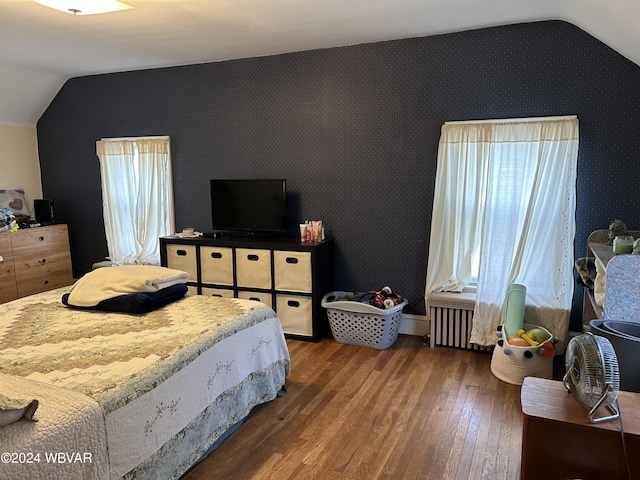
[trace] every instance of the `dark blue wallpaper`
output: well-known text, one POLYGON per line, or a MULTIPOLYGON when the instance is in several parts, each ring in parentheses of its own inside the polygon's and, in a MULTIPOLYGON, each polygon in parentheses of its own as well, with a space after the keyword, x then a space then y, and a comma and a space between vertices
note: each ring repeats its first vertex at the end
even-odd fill
MULTIPOLYGON (((335 243, 336 290, 375 290, 387 284, 410 300, 407 312, 422 313, 438 140, 441 126, 445 121, 577 114, 580 122, 576 256, 584 256, 587 236, 593 229, 606 228, 614 218, 622 218, 630 228, 640 228, 640 161, 640 67, 573 25, 557 20, 499 27, 435 36, 205 64, 75 78, 66 82, 37 125, 44 197, 55 199, 57 220, 69 224, 74 272, 78 277, 107 254, 102 217, 99 167, 94 142, 103 137, 166 135, 171 136, 177 229, 189 226, 204 231, 211 230, 209 178, 287 178, 292 226, 305 219, 322 219, 335 243)), ((580 329, 582 291, 576 290, 572 330, 580 329)))

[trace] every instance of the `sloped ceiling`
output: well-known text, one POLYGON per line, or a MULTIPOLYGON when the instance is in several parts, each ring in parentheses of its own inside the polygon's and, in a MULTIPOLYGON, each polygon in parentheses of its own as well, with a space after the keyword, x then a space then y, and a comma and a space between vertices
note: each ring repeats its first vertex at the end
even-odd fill
POLYGON ((484 27, 542 20, 563 20, 574 24, 636 63, 640 65, 640 38, 636 20, 640 18, 640 2, 632 0, 449 0, 445 2, 432 0, 129 0, 134 9, 102 15, 75 16, 47 8, 30 0, 0 0, 0 125, 34 126, 42 113, 67 79, 85 75, 207 62, 446 33, 484 27))

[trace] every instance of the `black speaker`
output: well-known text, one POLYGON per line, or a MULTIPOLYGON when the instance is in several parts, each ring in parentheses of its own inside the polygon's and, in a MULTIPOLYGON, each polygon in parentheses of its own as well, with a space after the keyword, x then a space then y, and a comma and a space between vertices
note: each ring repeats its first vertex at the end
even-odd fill
POLYGON ((51 224, 55 223, 54 210, 54 204, 53 200, 49 199, 34 199, 34 207, 36 222, 43 224, 51 224))

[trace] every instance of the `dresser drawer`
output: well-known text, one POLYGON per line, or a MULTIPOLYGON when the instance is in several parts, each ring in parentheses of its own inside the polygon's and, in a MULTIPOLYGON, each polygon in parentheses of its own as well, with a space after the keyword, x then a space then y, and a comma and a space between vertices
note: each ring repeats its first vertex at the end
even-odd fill
POLYGON ((229 298, 234 298, 234 290, 230 289, 217 288, 209 287, 201 287, 201 291, 203 296, 209 296, 229 298))
POLYGON ((226 247, 215 247, 201 246, 200 251, 201 275, 201 282, 207 284, 212 284, 233 286, 234 282, 233 275, 233 249, 226 247))
POLYGON ((271 289, 272 285, 271 276, 271 251, 264 249, 251 249, 237 248, 236 253, 237 285, 240 287, 266 289, 271 289))
POLYGON ((197 270, 196 247, 192 245, 169 244, 171 245, 167 245, 167 267, 169 268, 183 271, 189 274, 189 280, 193 282, 197 282, 197 270))
POLYGON ((313 303, 310 297, 290 295, 282 295, 278 294, 276 297, 276 311, 285 333, 298 335, 309 336, 313 336, 313 303))
POLYGON ((10 256, 0 255, 3 257, 0 261, 0 303, 4 303, 13 300, 17 299, 17 291, 15 277, 14 264, 10 256))
POLYGON ((186 296, 191 296, 198 295, 198 288, 196 285, 192 285, 188 284, 187 287, 188 290, 187 291, 186 296))
POLYGON ((265 304, 271 308, 273 308, 272 295, 271 293, 265 292, 243 291, 238 291, 238 298, 252 300, 261 302, 265 304))
POLYGON ((11 234, 7 232, 2 232, 4 233, 0 233, 0 257, 2 257, 6 260, 12 260, 13 255, 12 250, 11 234))
POLYGON ((27 259, 20 261, 16 255, 14 263, 18 296, 22 297, 45 291, 70 285, 73 283, 69 254, 59 253, 58 254, 50 255, 27 259))
POLYGON ((36 257, 46 258, 48 256, 54 254, 69 253, 69 249, 68 230, 66 225, 56 225, 38 228, 21 229, 11 233, 12 247, 14 260, 17 264, 25 259, 30 259, 36 257))
POLYGON ((274 267, 275 289, 281 291, 286 291, 310 293, 312 290, 312 277, 311 252, 274 251, 274 267))

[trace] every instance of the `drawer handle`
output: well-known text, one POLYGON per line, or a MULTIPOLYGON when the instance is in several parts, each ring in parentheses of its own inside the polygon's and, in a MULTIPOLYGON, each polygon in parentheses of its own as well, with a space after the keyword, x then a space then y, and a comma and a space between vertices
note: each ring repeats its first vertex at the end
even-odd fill
POLYGON ((47 258, 43 258, 40 262, 41 264, 45 264, 47 260, 45 259, 47 258))
POLYGON ((176 253, 179 256, 186 256, 187 254, 188 253, 184 250, 180 249, 181 250, 177 250, 176 253))
POLYGON ((300 306, 300 302, 292 300, 288 300, 290 301, 287 301, 288 306, 297 308, 298 307, 300 306))
POLYGON ((260 298, 256 297, 249 297, 249 300, 257 301, 260 302, 261 301, 260 298))
POLYGON ((224 297, 220 294, 212 294, 209 296, 213 297, 217 297, 221 298, 224 297))
POLYGON ((211 255, 212 258, 217 259, 221 259, 223 257, 222 253, 218 252, 212 252, 211 255))
POLYGON ((250 254, 246 256, 249 261, 257 261, 259 260, 259 256, 255 254, 250 254))
POLYGON ((287 257, 285 261, 289 264, 297 264, 299 260, 297 259, 299 258, 291 257, 287 257))
POLYGON ((42 236, 40 236, 38 240, 42 242, 43 240, 44 242, 44 237, 42 236))
POLYGON ((48 279, 47 281, 46 279, 44 282, 44 285, 48 285, 49 283, 48 279))

